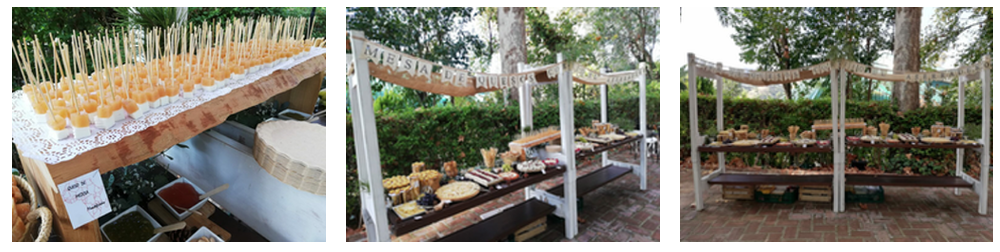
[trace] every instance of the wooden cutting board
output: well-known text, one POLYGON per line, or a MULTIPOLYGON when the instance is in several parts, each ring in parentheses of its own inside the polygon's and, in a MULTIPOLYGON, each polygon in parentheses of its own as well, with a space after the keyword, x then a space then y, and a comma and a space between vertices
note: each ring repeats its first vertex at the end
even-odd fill
MULTIPOLYGON (((204 215, 192 214, 183 221, 187 224, 187 228, 192 228, 196 230, 201 227, 206 227, 225 241, 231 241, 231 234, 207 218, 215 212, 216 209, 214 205, 209 203, 197 210, 204 215)), ((161 201, 157 200, 151 200, 146 209, 153 215, 165 222, 164 226, 180 222, 176 217, 171 214, 161 201)), ((160 241, 165 241, 165 236, 161 236, 160 241)))

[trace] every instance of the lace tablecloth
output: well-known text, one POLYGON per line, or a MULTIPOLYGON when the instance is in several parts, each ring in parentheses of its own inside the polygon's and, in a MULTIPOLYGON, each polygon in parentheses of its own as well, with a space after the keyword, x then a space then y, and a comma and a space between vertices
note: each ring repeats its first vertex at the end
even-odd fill
POLYGON ((167 120, 176 115, 216 98, 227 94, 233 90, 254 82, 273 73, 278 70, 287 70, 303 62, 326 53, 326 48, 312 48, 309 52, 302 52, 303 56, 268 68, 249 73, 236 80, 230 80, 226 86, 220 87, 214 91, 200 90, 195 90, 195 97, 189 98, 147 111, 143 117, 137 120, 128 117, 105 131, 91 125, 92 136, 81 139, 77 139, 73 136, 60 140, 56 140, 49 134, 50 130, 45 122, 36 122, 34 112, 23 92, 19 91, 13 93, 12 129, 13 141, 17 146, 21 155, 50 164, 56 164, 70 160, 82 153, 117 142, 124 138, 167 120))

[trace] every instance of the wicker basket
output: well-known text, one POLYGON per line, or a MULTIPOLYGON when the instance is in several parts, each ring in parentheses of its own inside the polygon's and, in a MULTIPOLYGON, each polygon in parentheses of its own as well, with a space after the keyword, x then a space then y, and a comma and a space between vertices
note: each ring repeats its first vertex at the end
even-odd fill
POLYGON ((47 242, 52 230, 52 215, 50 210, 45 207, 38 207, 38 198, 28 181, 21 177, 15 177, 18 187, 25 196, 26 194, 26 200, 29 204, 29 213, 26 217, 25 223, 27 228, 24 237, 20 240, 23 242, 47 242))

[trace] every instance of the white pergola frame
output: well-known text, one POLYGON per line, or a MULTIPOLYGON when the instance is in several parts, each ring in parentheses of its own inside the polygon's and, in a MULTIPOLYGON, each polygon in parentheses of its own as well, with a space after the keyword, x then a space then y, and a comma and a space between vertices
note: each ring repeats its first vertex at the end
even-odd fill
MULTIPOLYGON (((359 180, 362 184, 360 190, 362 219, 368 227, 367 232, 368 240, 375 242, 391 242, 391 235, 386 208, 387 204, 382 183, 381 165, 371 87, 369 67, 363 53, 354 53, 348 57, 355 69, 349 78, 349 100, 355 118, 352 122, 355 140, 359 180)), ((558 57, 560 71, 558 80, 561 135, 562 146, 574 146, 574 125, 572 85, 573 81, 572 70, 564 62, 560 53, 558 57)), ((561 215, 567 220, 565 229, 566 237, 572 239, 578 234, 577 213, 575 148, 563 148, 567 170, 564 176, 564 199, 555 207, 562 208, 561 215)), ((520 109, 522 126, 531 125, 533 120, 530 98, 530 85, 524 85, 519 94, 522 98, 520 109)), ((640 84, 640 129, 645 129, 646 123, 645 76, 637 77, 640 84)), ((352 48, 364 48, 365 37, 362 31, 350 31, 352 48)), ((642 157, 640 164, 641 191, 646 189, 646 148, 642 148, 642 157)), ((532 186, 526 189, 526 198, 553 198, 544 196, 543 191, 532 186)), ((602 97, 602 121, 607 122, 606 101, 602 97)), ((519 71, 524 72, 524 65, 519 65, 519 71)), ((606 90, 606 85, 602 85, 602 95, 606 90)), ((635 174, 637 169, 633 168, 635 174)))
MULTIPOLYGON (((563 154, 566 158, 567 167, 570 167, 564 175, 564 197, 557 196, 532 186, 525 189, 525 199, 534 198, 550 204, 556 206, 555 215, 565 219, 567 239, 571 239, 578 234, 578 226, 576 221, 578 214, 575 206, 577 205, 575 148, 563 148, 563 154)), ((639 85, 640 97, 639 109, 640 113, 640 122, 638 126, 643 135, 640 151, 640 163, 636 164, 609 159, 606 152, 601 153, 602 167, 612 164, 623 167, 631 167, 632 173, 640 177, 640 190, 647 190, 648 168, 646 157, 648 151, 645 145, 647 120, 646 109, 646 94, 645 75, 641 74, 633 80, 639 85)), ((559 92, 560 123, 561 127, 561 146, 574 146, 575 118, 573 114, 574 108, 572 88, 572 74, 569 69, 563 66, 560 77, 558 78, 559 92)), ((552 83, 525 84, 519 91, 521 127, 525 128, 533 125, 533 110, 531 90, 533 86, 547 85, 552 83)), ((607 107, 608 109, 607 93, 608 83, 600 85, 601 123, 608 123, 607 107)), ((519 63, 518 68, 519 72, 529 71, 525 65, 519 63)), ((557 55, 558 62, 562 65, 564 63, 561 53, 557 55)), ((646 63, 640 63, 638 69, 644 69, 646 63)), ((603 69, 601 74, 608 74, 603 69)))
MULTIPOLYGON (((835 62, 831 66, 830 72, 832 96, 832 128, 831 141, 834 155, 833 192, 833 212, 845 212, 845 207, 844 188, 845 190, 846 128, 845 121, 847 81, 848 72, 839 64, 835 62)), ((990 56, 984 56, 982 61, 977 64, 980 69, 978 77, 983 81, 982 88, 983 93, 982 106, 982 137, 979 141, 982 147, 974 150, 980 152, 981 170, 980 180, 976 180, 965 174, 963 167, 963 159, 964 149, 957 149, 956 175, 966 181, 973 184, 973 191, 979 195, 978 213, 984 215, 988 213, 988 207, 990 159, 985 156, 990 154, 991 142, 991 85, 992 77, 989 66, 990 56)), ((700 153, 697 148, 703 144, 704 136, 700 135, 698 125, 697 90, 697 77, 715 78, 718 91, 722 89, 722 77, 711 73, 699 74, 695 55, 689 52, 688 56, 689 82, 689 100, 689 116, 691 143, 691 155, 696 202, 696 208, 699 212, 705 209, 704 198, 709 188, 708 181, 720 175, 725 172, 725 152, 718 153, 719 163, 719 169, 706 176, 701 176, 700 153)), ((960 128, 964 127, 965 83, 969 78, 975 78, 974 74, 959 76, 959 85, 958 124, 960 128)), ((717 91, 717 126, 720 131, 723 127, 723 106, 722 93, 717 91)), ((959 188, 955 188, 955 195, 961 194, 959 188)), ((717 67, 722 70, 722 64, 718 63, 717 67)))

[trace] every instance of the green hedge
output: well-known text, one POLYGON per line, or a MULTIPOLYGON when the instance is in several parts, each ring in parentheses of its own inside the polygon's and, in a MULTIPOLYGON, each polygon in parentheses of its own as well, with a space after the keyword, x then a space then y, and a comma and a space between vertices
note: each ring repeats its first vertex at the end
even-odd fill
MULTIPOLYGON (((429 168, 438 169, 445 162, 455 160, 461 167, 475 166, 483 161, 479 150, 483 148, 495 147, 502 151, 507 151, 507 145, 521 132, 518 106, 489 105, 491 106, 466 106, 462 107, 446 106, 402 112, 375 113, 383 177, 407 174, 411 171, 410 165, 414 162, 425 162, 429 168)), ((356 154, 352 118, 347 115, 347 160, 348 222, 352 223, 350 216, 358 211, 358 194, 356 154)), ((609 103, 609 120, 624 129, 637 129, 639 97, 612 98, 609 103)), ((536 103, 534 110, 534 126, 538 128, 558 125, 558 104, 554 101, 536 103)), ((577 127, 588 126, 591 120, 600 119, 599 101, 577 101, 574 107, 575 123, 577 127)), ((659 97, 647 97, 648 125, 659 125, 659 97)))
MULTIPOLYGON (((734 128, 744 124, 749 125, 752 130, 768 129, 772 132, 780 132, 787 136, 787 126, 798 125, 804 130, 810 127, 813 121, 819 119, 831 119, 831 102, 830 98, 798 101, 776 100, 762 100, 735 98, 724 98, 725 129, 734 128)), ((846 105, 846 118, 863 118, 870 125, 885 122, 891 124, 891 132, 910 132, 910 128, 915 127, 927 128, 939 121, 947 125, 957 125, 957 107, 950 106, 927 107, 907 112, 901 118, 897 113, 897 107, 888 102, 864 102, 848 101, 846 105)), ((698 96, 699 128, 702 135, 711 135, 715 133, 716 114, 716 97, 698 96)), ((690 156, 689 117, 689 103, 687 93, 681 95, 681 106, 680 110, 682 159, 690 156)), ((968 104, 965 109, 966 125, 982 125, 982 107, 977 104, 968 104)), ((967 135, 978 136, 978 130, 967 130, 967 135)), ((828 137, 829 131, 819 131, 821 137, 828 137)), ((920 152, 930 156, 936 156, 935 152, 920 152)), ((855 134, 852 130, 848 134, 855 134)))

